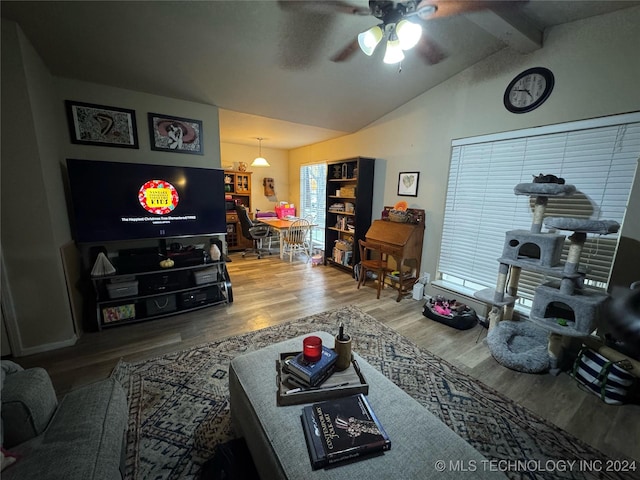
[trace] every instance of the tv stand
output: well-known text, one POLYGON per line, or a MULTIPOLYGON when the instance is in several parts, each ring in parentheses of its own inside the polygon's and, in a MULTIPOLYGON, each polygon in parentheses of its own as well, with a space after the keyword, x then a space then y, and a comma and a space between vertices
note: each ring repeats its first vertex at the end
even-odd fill
POLYGON ((151 264, 131 262, 129 257, 117 257, 111 260, 117 270, 115 274, 91 278, 96 296, 96 316, 98 329, 138 322, 179 314, 216 305, 233 303, 232 287, 224 256, 218 261, 213 261, 201 251, 186 257, 179 257, 175 254, 174 266, 165 268, 160 267, 161 258, 172 258, 172 253, 167 251, 167 255, 158 255, 157 261, 151 264))

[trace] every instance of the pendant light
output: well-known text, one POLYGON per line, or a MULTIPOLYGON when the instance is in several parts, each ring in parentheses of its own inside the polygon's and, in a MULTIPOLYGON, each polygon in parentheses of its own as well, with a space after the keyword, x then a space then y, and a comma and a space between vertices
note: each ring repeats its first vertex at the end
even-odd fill
POLYGON ((254 160, 251 164, 252 167, 269 167, 270 165, 267 160, 263 157, 262 158, 261 147, 261 142, 263 138, 259 137, 256 138, 259 142, 259 156, 256 158, 254 160))

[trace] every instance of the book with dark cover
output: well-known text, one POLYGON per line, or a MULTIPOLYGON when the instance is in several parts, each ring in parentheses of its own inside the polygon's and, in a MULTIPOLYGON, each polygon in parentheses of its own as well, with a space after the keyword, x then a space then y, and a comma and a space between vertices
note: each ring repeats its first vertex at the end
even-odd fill
POLYGON ((292 384, 294 389, 294 387, 298 387, 306 389, 313 388, 318 388, 322 386, 328 378, 332 376, 335 370, 335 364, 329 367, 322 372, 321 376, 314 378, 314 383, 312 384, 300 377, 294 372, 287 368, 286 369, 286 373, 288 373, 287 383, 292 384))
POLYGON ((302 411, 301 420, 313 470, 347 461, 364 459, 371 455, 391 449, 391 441, 377 418, 366 397, 362 394, 358 394, 305 406, 302 411))
POLYGON ((338 357, 335 351, 324 346, 322 348, 322 357, 317 362, 309 362, 304 359, 303 353, 300 353, 292 359, 285 361, 287 367, 290 373, 294 374, 310 386, 317 386, 323 380, 327 378, 327 371, 335 366, 338 357))
POLYGON ((276 380, 277 390, 276 394, 278 406, 285 406, 297 404, 309 404, 335 398, 353 395, 360 393, 368 394, 369 387, 360 369, 356 359, 352 358, 351 364, 347 369, 339 371, 333 371, 327 380, 321 382, 318 386, 310 387, 297 377, 289 372, 283 361, 294 356, 299 352, 281 352, 279 360, 276 360, 276 380))

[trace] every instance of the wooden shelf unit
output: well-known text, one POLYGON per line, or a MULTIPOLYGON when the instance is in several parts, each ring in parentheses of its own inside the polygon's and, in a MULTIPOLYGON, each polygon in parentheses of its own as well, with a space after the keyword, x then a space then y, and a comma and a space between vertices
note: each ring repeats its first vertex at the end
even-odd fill
MULTIPOLYGON (((225 193, 232 201, 242 204, 251 212, 251 180, 252 172, 244 172, 232 170, 225 170, 225 193)), ((226 239, 228 251, 237 251, 252 247, 252 241, 243 237, 241 225, 235 210, 231 210, 226 212, 227 234, 226 239)))
POLYGON ((353 273, 353 266, 360 262, 358 240, 365 238, 365 234, 371 224, 375 159, 362 157, 357 157, 328 163, 326 194, 325 252, 325 265, 333 265, 353 273), (336 208, 337 203, 343 205, 342 212, 336 208), (347 205, 352 208, 347 211, 347 205))

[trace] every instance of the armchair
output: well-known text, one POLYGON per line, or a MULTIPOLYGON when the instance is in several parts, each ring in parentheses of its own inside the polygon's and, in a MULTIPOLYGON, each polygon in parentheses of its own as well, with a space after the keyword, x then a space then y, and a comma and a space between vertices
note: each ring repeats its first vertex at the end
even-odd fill
POLYGON ((126 394, 121 385, 112 378, 81 387, 67 394, 59 402, 48 373, 42 368, 25 369, 12 362, 2 359, 1 366, 2 379, 1 388, 2 445, 17 461, 2 471, 3 480, 34 478, 42 479, 97 480, 119 480, 123 478, 128 410, 126 394))

